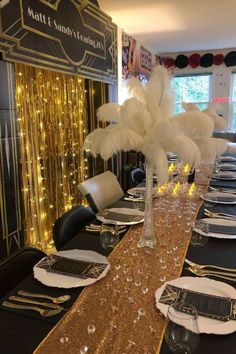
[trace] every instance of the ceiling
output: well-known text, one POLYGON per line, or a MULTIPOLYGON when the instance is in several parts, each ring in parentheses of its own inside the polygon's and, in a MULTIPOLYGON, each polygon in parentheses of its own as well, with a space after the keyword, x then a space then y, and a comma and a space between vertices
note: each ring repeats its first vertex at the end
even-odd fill
POLYGON ((114 22, 128 34, 132 36, 148 49, 158 54, 165 53, 207 50, 231 48, 236 47, 236 0, 129 0, 98 0, 101 9, 112 17, 114 22))

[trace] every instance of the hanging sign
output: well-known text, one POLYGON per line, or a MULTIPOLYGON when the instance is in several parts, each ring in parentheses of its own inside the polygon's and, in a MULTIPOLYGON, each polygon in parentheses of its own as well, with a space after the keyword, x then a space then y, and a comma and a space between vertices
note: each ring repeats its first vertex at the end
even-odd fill
POLYGON ((3 53, 3 59, 10 61, 18 61, 65 72, 76 73, 82 76, 108 82, 112 82, 117 79, 117 30, 116 25, 112 23, 111 18, 90 1, 60 0, 4 0, 4 2, 0 2, 0 49, 3 53))

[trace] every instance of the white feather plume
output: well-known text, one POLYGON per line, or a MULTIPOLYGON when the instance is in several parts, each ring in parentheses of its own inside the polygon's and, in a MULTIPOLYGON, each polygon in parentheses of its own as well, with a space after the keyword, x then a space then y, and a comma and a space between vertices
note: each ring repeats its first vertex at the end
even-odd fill
POLYGON ((121 124, 130 129, 131 129, 142 136, 144 136, 148 131, 151 127, 152 123, 150 114, 149 113, 145 107, 135 98, 130 98, 123 103, 120 113, 120 124, 121 124))
POLYGON ((158 184, 160 186, 167 182, 169 177, 168 166, 167 154, 166 153, 159 144, 152 142, 145 142, 142 147, 141 152, 145 155, 147 159, 152 165, 156 172, 158 184))
POLYGON ((103 159, 106 160, 112 156, 120 151, 126 151, 133 150, 140 151, 140 147, 142 146, 143 142, 143 138, 138 134, 132 130, 125 127, 121 125, 108 126, 108 127, 104 129, 104 133, 100 142, 100 154, 103 159))
POLYGON ((169 118, 173 113, 173 102, 174 92, 173 92, 170 80, 170 75, 167 69, 161 66, 157 66, 153 71, 151 75, 148 83, 145 90, 145 95, 148 109, 151 115, 153 123, 154 125, 158 120, 169 118))
POLYGON ((170 120, 166 119, 167 120, 162 120, 157 122, 152 128, 147 135, 145 139, 147 141, 153 142, 157 142, 159 144, 166 143, 166 145, 168 145, 176 134, 175 129, 176 128, 172 125, 170 120))
POLYGON ((121 105, 114 103, 106 103, 99 107, 97 111, 97 116, 100 121, 108 122, 113 121, 118 122, 120 118, 120 113, 121 105))
POLYGON ((198 166, 199 163, 201 159, 201 156, 200 151, 198 147, 191 139, 186 136, 184 136, 178 135, 180 136, 175 136, 168 145, 170 150, 168 151, 172 152, 177 155, 180 159, 182 161, 191 165, 198 166))
POLYGON ((202 111, 203 112, 208 115, 213 119, 214 123, 214 129, 217 129, 222 130, 226 128, 227 127, 227 123, 223 117, 221 117, 215 112, 212 109, 208 108, 202 111))
POLYGON ((129 93, 131 97, 136 98, 141 104, 145 106, 146 104, 144 89, 141 82, 136 78, 132 77, 133 78, 128 79, 127 84, 128 93, 129 93))
POLYGON ((199 109, 197 105, 193 103, 182 102, 182 104, 181 104, 183 109, 187 112, 188 111, 199 111, 199 109))
POLYGON ((196 139, 195 142, 198 146, 201 153, 202 160, 206 162, 213 162, 217 156, 219 156, 223 154, 227 149, 227 143, 228 141, 224 139, 208 138, 204 138, 200 139, 196 139))
POLYGON ((214 127, 214 123, 212 118, 208 115, 199 111, 188 111, 190 112, 181 113, 174 116, 170 119, 171 123, 175 128, 176 132, 180 132, 178 133, 189 137, 193 139, 201 137, 211 137, 213 133, 214 127))
POLYGON ((97 128, 99 129, 95 129, 95 130, 86 136, 84 143, 83 148, 85 151, 89 151, 95 158, 99 153, 100 155, 100 151, 101 141, 103 141, 103 137, 105 130, 106 129, 97 128))

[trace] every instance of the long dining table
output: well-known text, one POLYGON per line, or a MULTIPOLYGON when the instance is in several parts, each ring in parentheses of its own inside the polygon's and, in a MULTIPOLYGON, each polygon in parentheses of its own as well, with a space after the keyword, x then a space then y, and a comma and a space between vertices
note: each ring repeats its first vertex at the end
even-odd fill
MULTIPOLYGON (((62 250, 81 249, 93 250, 108 257, 111 267, 106 277, 85 288, 78 288, 68 289, 47 287, 34 279, 33 274, 24 280, 0 301, 0 328, 1 354, 30 354, 79 353, 113 354, 134 353, 152 354, 156 353, 167 354, 171 353, 164 340, 164 336, 166 320, 156 307, 154 294, 156 290, 167 281, 183 276, 195 276, 186 269, 185 257, 199 264, 215 264, 225 267, 236 268, 236 240, 209 238, 207 245, 201 248, 195 248, 189 242, 191 235, 191 228, 187 229, 178 211, 180 198, 172 198, 162 205, 162 199, 169 199, 165 196, 154 200, 154 211, 155 229, 157 237, 157 246, 154 250, 136 247, 142 231, 142 225, 135 225, 130 228, 112 252, 103 249, 100 243, 99 234, 82 230, 64 246, 62 250), (12 309, 6 309, 1 305, 4 300, 17 293, 20 289, 55 296, 66 294, 71 295, 71 299, 66 305, 67 310, 52 318, 41 318, 40 314, 12 309), (166 216, 169 212, 162 207, 168 208, 172 203, 176 209, 176 214, 172 212, 168 227, 166 216), (167 249, 170 245, 173 251, 168 254, 167 249)), ((236 333, 224 335, 200 334, 200 342, 196 354, 212 353, 216 354, 224 352, 228 354, 235 353, 236 343, 236 333)), ((202 218, 204 214, 204 206, 198 194, 194 199, 183 197, 181 207, 194 201, 195 209, 193 220, 202 218)), ((236 215, 236 207, 232 205, 218 205, 211 205, 211 210, 227 212, 236 215)), ((209 176, 205 176, 203 185, 200 177, 198 186, 202 193, 207 190, 209 182, 209 176)), ((225 182, 211 180, 210 184, 216 187, 223 186, 225 182)), ((228 188, 236 188, 235 180, 227 183, 228 188)), ((227 282, 235 288, 236 283, 227 282)), ((120 206, 128 205, 121 201, 120 206)))

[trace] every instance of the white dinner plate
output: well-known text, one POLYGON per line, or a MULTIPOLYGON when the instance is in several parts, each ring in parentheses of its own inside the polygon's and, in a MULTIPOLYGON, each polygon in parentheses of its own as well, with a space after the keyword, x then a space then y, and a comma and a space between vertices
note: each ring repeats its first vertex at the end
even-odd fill
POLYGON ((45 285, 53 287, 64 288, 71 288, 90 285, 91 284, 106 276, 107 273, 110 268, 110 264, 105 256, 93 251, 87 250, 81 250, 73 249, 75 250, 60 251, 55 254, 57 255, 72 259, 98 263, 105 263, 108 265, 97 279, 91 278, 83 279, 71 276, 68 276, 45 271, 45 269, 37 267, 37 264, 33 267, 34 277, 45 285))
POLYGON ((125 208, 109 208, 109 211, 119 214, 122 214, 134 216, 141 216, 140 221, 120 221, 116 220, 108 219, 98 214, 96 216, 97 220, 98 220, 105 224, 125 225, 132 225, 136 224, 141 223, 144 221, 144 212, 137 209, 125 208))
POLYGON ((206 201, 217 204, 236 204, 236 195, 234 194, 222 192, 210 192, 203 195, 200 197, 205 201, 206 201), (218 200, 220 201, 214 200, 215 196, 217 198, 218 196, 227 198, 227 196, 230 197, 234 198, 234 201, 224 201, 218 200))
MULTIPOLYGON (((168 305, 158 302, 161 296, 166 285, 167 284, 173 285, 181 288, 188 289, 199 292, 213 295, 232 298, 236 299, 236 289, 229 285, 225 283, 213 280, 208 278, 186 277, 181 277, 167 282, 156 291, 155 295, 156 305, 159 310, 166 316, 168 309, 168 305)), ((200 333, 224 335, 232 333, 236 331, 236 320, 230 320, 226 322, 221 321, 205 317, 199 316, 198 320, 198 324, 200 333)))
MULTIPOLYGON (((231 226, 236 228, 236 221, 234 220, 230 220, 218 218, 205 218, 201 219, 198 219, 207 222, 208 224, 224 226, 231 226)), ((236 239, 236 232, 234 236, 234 234, 226 234, 216 233, 210 232, 206 233, 203 231, 195 227, 194 226, 194 230, 201 234, 205 236, 217 238, 228 239, 236 239)))
POLYGON ((213 179, 224 180, 236 180, 236 173, 231 171, 223 171, 216 174, 213 174, 212 177, 213 179))
POLYGON ((235 162, 236 161, 236 157, 232 156, 223 156, 219 158, 219 161, 224 162, 235 162))
POLYGON ((143 195, 143 196, 145 195, 146 187, 136 187, 132 188, 128 190, 127 191, 128 194, 136 196, 134 195, 143 195))
POLYGON ((227 163, 223 163, 219 165, 218 164, 218 168, 221 170, 219 171, 235 171, 236 169, 236 165, 234 164, 227 163))

